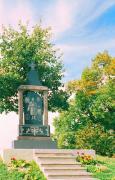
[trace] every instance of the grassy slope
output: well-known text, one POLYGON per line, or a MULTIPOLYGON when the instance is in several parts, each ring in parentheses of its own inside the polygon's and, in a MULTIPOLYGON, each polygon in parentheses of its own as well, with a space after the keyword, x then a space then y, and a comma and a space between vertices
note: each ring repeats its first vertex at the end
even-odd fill
MULTIPOLYGON (((106 170, 99 172, 93 172, 94 176, 95 177, 100 180, 115 180, 115 158, 111 158, 99 156, 97 156, 97 160, 98 160, 104 163, 103 165, 102 163, 102 166, 106 166, 108 168, 106 170)), ((92 165, 91 169, 93 167, 92 165)))

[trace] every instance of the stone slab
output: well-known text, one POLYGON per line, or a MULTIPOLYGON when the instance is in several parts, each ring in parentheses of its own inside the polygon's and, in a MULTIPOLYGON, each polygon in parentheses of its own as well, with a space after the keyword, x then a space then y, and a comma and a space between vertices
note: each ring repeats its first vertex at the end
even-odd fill
POLYGON ((35 149, 35 152, 36 154, 39 153, 37 154, 42 153, 42 154, 45 153, 43 154, 48 153, 46 154, 54 153, 58 153, 56 154, 60 153, 67 154, 72 154, 76 156, 78 155, 78 152, 81 156, 82 154, 82 153, 93 156, 94 158, 95 156, 95 150, 91 149, 45 149, 43 150, 39 149, 35 149))
POLYGON ((43 140, 41 141, 47 140, 51 140, 51 137, 41 137, 27 136, 18 136, 17 139, 20 140, 26 140, 24 139, 29 140, 43 140))
POLYGON ((14 140, 13 143, 13 148, 16 149, 56 149, 57 147, 57 145, 56 141, 52 141, 51 139, 46 139, 42 140, 44 139, 38 139, 40 140, 36 139, 38 140, 32 139, 20 139, 18 140, 14 140))
POLYGON ((25 90, 38 91, 48 91, 48 87, 44 86, 40 86, 36 85, 38 86, 34 85, 20 85, 18 89, 21 90, 25 90))

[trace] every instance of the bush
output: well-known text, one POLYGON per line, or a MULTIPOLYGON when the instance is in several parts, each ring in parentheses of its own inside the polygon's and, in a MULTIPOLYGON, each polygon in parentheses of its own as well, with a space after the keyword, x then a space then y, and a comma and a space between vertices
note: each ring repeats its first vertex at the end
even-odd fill
POLYGON ((28 162, 27 162, 24 160, 16 160, 14 157, 13 159, 12 157, 11 162, 8 166, 8 167, 4 164, 1 162, 0 163, 0 180, 28 180, 46 180, 46 179, 36 163, 34 161, 28 162))
POLYGON ((75 137, 75 132, 69 132, 65 133, 67 132, 63 132, 59 135, 58 136, 58 147, 64 149, 75 149, 76 147, 76 137, 75 139, 76 135, 75 137))
POLYGON ((83 128, 78 130, 76 133, 76 139, 77 139, 76 143, 76 147, 78 148, 89 149, 93 149, 95 150, 97 154, 111 156, 114 154, 115 150, 114 142, 114 138, 113 134, 112 134, 109 132, 105 132, 102 126, 100 125, 95 125, 91 123, 88 123, 87 126, 83 127, 83 128))

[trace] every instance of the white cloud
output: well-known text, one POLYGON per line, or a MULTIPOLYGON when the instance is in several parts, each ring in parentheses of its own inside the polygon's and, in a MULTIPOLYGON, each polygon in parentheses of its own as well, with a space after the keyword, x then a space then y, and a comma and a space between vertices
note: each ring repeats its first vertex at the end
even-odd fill
POLYGON ((100 2, 100 0, 94 0, 96 1, 89 0, 83 1, 85 0, 81 0, 79 3, 79 5, 77 9, 76 10, 77 14, 76 15, 77 29, 80 30, 80 28, 84 28, 88 23, 92 22, 92 21, 100 16, 108 9, 112 6, 115 5, 115 0, 109 0, 109 1, 107 0, 100 2))
POLYGON ((2 25, 8 25, 10 24, 16 28, 17 28, 17 26, 20 20, 21 20, 23 24, 27 24, 25 23, 29 22, 29 25, 31 26, 36 23, 34 21, 34 17, 33 13, 32 8, 28 1, 22 1, 24 0, 17 1, 17 2, 12 8, 8 8, 6 2, 4 0, 0 0, 0 31, 2 31, 2 25), (7 10, 7 14, 6 12, 7 10))
POLYGON ((48 25, 46 26, 51 26, 54 34, 57 39, 62 33, 73 27, 77 29, 79 31, 89 23, 99 16, 110 7, 115 4, 115 0, 107 0, 100 2, 100 0, 94 0, 96 1, 88 0, 76 0, 78 1, 72 0, 57 0, 41 10, 39 6, 37 10, 41 12, 37 14, 39 15, 38 16, 35 21, 35 13, 33 8, 32 10, 32 5, 34 5, 34 0, 30 5, 30 1, 25 0, 25 1, 22 0, 16 1, 15 5, 11 9, 7 11, 7 15, 6 16, 7 5, 6 5, 4 0, 0 0, 0 25, 3 24, 9 23, 15 26, 16 26, 19 20, 22 20, 23 23, 26 23, 28 21, 33 24, 37 23, 37 19, 38 19, 43 16, 43 24, 48 25))
POLYGON ((115 5, 115 0, 107 0, 103 1, 97 0, 94 1, 90 0, 76 0, 78 1, 73 0, 69 1, 70 0, 56 0, 54 4, 49 6, 45 11, 43 17, 43 22, 45 22, 45 25, 51 26, 54 34, 55 36, 55 38, 57 38, 63 33, 72 28, 76 28, 77 31, 79 31, 83 29, 86 25, 94 20, 104 13, 107 9, 114 5, 115 5))
POLYGON ((29 21, 30 23, 34 24, 33 13, 32 9, 30 5, 27 1, 23 2, 25 1, 22 0, 18 1, 18 2, 14 8, 14 9, 11 10, 10 15, 9 21, 15 26, 18 24, 19 20, 23 21, 21 22, 25 24, 26 23, 29 21))
MULTIPOLYGON (((101 52, 105 50, 111 51, 111 53, 114 52, 115 46, 115 37, 114 39, 110 39, 106 41, 101 41, 100 43, 97 39, 97 42, 93 43, 95 42, 82 42, 82 44, 78 43, 79 44, 58 44, 58 45, 62 51, 64 55, 64 61, 65 63, 69 62, 71 63, 76 61, 79 62, 73 57, 87 57, 89 56, 91 58, 99 52, 101 52), (70 59, 66 57, 71 57, 71 59, 70 59)), ((113 54, 114 56, 115 54, 115 53, 113 54)))
POLYGON ((6 17, 4 13, 5 13, 4 0, 0 0, 0 33, 2 30, 2 25, 6 23, 6 17))
POLYGON ((0 24, 2 24, 2 20, 3 16, 2 18, 3 10, 3 0, 0 0, 0 24))
POLYGON ((46 9, 45 14, 44 16, 43 14, 43 19, 45 23, 43 23, 47 26, 51 26, 53 31, 54 34, 55 32, 56 37, 68 29, 71 28, 71 27, 73 23, 74 19, 72 18, 73 14, 72 12, 73 8, 71 5, 72 4, 67 2, 69 1, 65 0, 57 0, 55 4, 46 9))

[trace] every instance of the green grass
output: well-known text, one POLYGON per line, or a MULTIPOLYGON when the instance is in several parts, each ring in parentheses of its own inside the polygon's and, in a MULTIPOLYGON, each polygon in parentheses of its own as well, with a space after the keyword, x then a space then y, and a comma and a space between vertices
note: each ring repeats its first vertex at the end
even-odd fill
POLYGON ((88 171, 93 173, 94 177, 100 180, 115 180, 115 158, 111 158, 107 157, 98 156, 95 158, 99 161, 100 161, 99 165, 95 166, 97 165, 87 165, 87 167, 88 171))
POLYGON ((25 163, 23 167, 23 164, 21 164, 21 166, 16 165, 15 167, 14 164, 12 164, 9 166, 5 165, 1 160, 0 162, 0 180, 46 180, 46 179, 43 174, 40 170, 37 164, 33 161, 29 163, 27 163, 27 168, 25 163))

